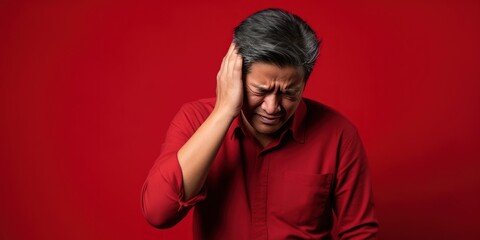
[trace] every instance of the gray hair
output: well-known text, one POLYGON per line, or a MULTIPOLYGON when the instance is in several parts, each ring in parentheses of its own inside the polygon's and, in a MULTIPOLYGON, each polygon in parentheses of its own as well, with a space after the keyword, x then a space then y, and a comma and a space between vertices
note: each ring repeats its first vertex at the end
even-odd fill
POLYGON ((315 33, 307 23, 299 17, 281 9, 274 9, 272 8, 259 11, 250 16, 241 22, 234 30, 234 42, 240 55, 243 57, 243 78, 251 69, 251 65, 256 62, 271 63, 281 67, 289 66, 302 67, 304 71, 304 80, 307 81, 319 54, 319 49, 321 42, 317 37, 315 33))

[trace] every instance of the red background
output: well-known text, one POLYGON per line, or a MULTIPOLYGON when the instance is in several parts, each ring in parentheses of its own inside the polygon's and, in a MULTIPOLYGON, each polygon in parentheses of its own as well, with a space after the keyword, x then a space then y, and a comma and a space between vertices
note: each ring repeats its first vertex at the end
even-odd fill
POLYGON ((27 2, 2 0, 0 4, 0 152, 0 239, 182 239, 190 237, 190 217, 170 230, 157 230, 148 225, 141 214, 140 201, 141 186, 157 155, 170 120, 183 102, 215 95, 215 77, 232 36, 232 28, 252 12, 267 7, 282 7, 303 17, 324 39, 321 56, 307 86, 306 96, 323 102, 341 111, 357 125, 365 142, 373 175, 377 214, 381 224, 381 239, 479 239, 480 141, 480 67, 480 3, 473 1, 365 1, 337 2, 299 1, 295 2, 241 1, 237 3, 194 1, 149 2, 85 1, 47 1, 27 2))

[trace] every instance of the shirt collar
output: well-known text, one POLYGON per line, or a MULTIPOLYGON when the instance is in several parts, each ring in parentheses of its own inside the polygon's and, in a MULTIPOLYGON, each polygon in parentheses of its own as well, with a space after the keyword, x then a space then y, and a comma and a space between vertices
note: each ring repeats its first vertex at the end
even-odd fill
MULTIPOLYGON (((287 123, 287 127, 282 131, 290 131, 292 134, 294 140, 301 144, 305 143, 305 133, 306 127, 304 122, 307 111, 306 105, 303 98, 299 104, 294 114, 291 118, 287 123)), ((250 135, 243 125, 240 115, 234 119, 230 128, 229 134, 231 139, 237 134, 243 134, 243 136, 250 136, 250 135)), ((280 136, 284 136, 283 132, 280 136)))
POLYGON ((246 130, 243 125, 241 118, 241 117, 240 113, 239 116, 236 117, 232 123, 232 124, 229 130, 231 133, 230 132, 230 136, 231 140, 234 136, 240 137, 239 136, 243 135, 244 136, 249 136, 250 134, 246 130))

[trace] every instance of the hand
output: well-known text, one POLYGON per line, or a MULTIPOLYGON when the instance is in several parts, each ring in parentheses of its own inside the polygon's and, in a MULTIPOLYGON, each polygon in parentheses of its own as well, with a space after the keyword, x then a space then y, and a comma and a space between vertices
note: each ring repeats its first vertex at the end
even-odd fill
POLYGON ((239 115, 242 107, 243 101, 243 92, 242 69, 242 57, 240 56, 235 48, 235 44, 232 43, 226 55, 223 59, 220 70, 217 75, 217 84, 216 93, 217 97, 215 107, 215 111, 225 114, 229 117, 234 118, 239 115))

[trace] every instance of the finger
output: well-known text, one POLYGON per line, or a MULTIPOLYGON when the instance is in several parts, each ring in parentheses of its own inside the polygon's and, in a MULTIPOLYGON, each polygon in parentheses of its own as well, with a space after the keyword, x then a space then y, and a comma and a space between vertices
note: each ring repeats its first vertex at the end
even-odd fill
POLYGON ((224 56, 222 60, 222 62, 220 68, 220 69, 217 75, 217 79, 221 77, 224 74, 226 66, 225 67, 226 63, 226 56, 224 56))
POLYGON ((234 45, 232 42, 231 47, 229 50, 229 53, 227 57, 226 68, 226 72, 229 77, 231 76, 231 69, 233 65, 235 58, 235 50, 234 45))
MULTIPOLYGON (((234 48, 233 50, 230 55, 229 58, 227 68, 227 73, 229 77, 233 77, 233 71, 235 64, 235 62, 239 55, 238 54, 237 49, 234 48)), ((234 47, 236 46, 232 44, 233 46, 234 47)))
POLYGON ((230 56, 235 49, 235 46, 233 42, 230 44, 230 45, 226 55, 227 60, 229 60, 230 56))
POLYGON ((227 51, 226 55, 223 57, 219 73, 218 75, 221 75, 221 73, 225 72, 226 66, 226 62, 228 61, 228 57, 230 54, 232 50, 232 44, 234 43, 231 43, 228 50, 227 51))
POLYGON ((243 60, 241 56, 242 55, 237 54, 233 68, 232 74, 232 78, 236 80, 241 80, 242 76, 241 77, 242 72, 242 68, 243 60))
POLYGON ((226 73, 227 75, 228 70, 228 66, 229 58, 231 54, 234 49, 234 46, 233 41, 230 45, 226 55, 224 57, 222 61, 221 67, 217 76, 221 76, 219 77, 225 76, 226 73))
POLYGON ((237 49, 235 49, 233 54, 232 55, 232 64, 230 68, 231 74, 230 72, 232 78, 233 78, 238 76, 235 76, 236 72, 236 70, 237 72, 240 65, 240 71, 241 69, 242 58, 240 54, 239 54, 237 49))

